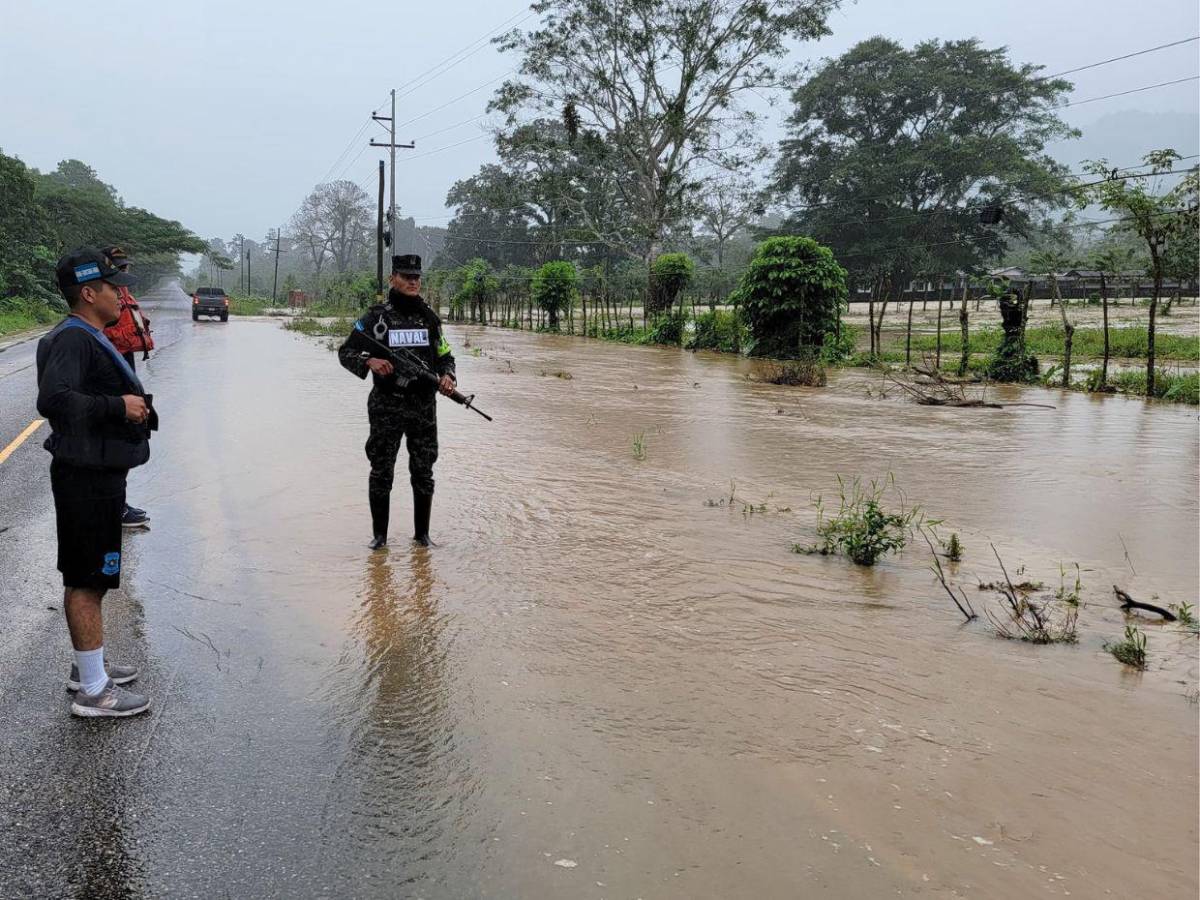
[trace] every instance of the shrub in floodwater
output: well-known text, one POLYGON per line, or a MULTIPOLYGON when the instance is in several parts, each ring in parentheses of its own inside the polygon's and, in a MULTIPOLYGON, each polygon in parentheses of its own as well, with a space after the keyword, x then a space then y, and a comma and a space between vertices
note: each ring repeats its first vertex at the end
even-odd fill
POLYGON ((952 533, 947 541, 943 543, 946 558, 951 561, 961 561, 963 548, 957 533, 952 533))
POLYGON ((1082 585, 1080 575, 1080 567, 1076 562, 1075 567, 1075 577, 1073 586, 1068 587, 1065 581, 1065 569, 1060 563, 1060 587, 1055 595, 1057 599, 1066 603, 1072 606, 1078 606, 1080 602, 1082 585))
POLYGON ((1184 602, 1170 607, 1175 613, 1180 626, 1181 627, 1194 632, 1200 632, 1200 622, 1197 618, 1194 611, 1194 605, 1190 603, 1184 602))
POLYGON ((681 346, 687 321, 687 314, 675 310, 659 317, 649 329, 647 339, 648 343, 676 346, 681 346))
POLYGON ((768 365, 764 373, 764 380, 776 385, 822 387, 827 383, 826 369, 817 356, 811 354, 798 359, 779 361, 768 365))
POLYGON ((818 496, 815 502, 818 513, 817 533, 821 542, 812 546, 793 545, 792 550, 798 553, 843 554, 859 565, 870 566, 883 556, 903 548, 911 535, 912 529, 918 525, 922 515, 919 507, 907 508, 904 496, 895 485, 894 479, 890 474, 882 486, 874 481, 865 487, 858 477, 848 484, 839 474, 839 508, 837 514, 829 518, 825 518, 822 498, 818 496), (898 495, 899 509, 888 509, 883 506, 885 494, 890 487, 898 495))
POLYGON ((1113 643, 1106 642, 1103 647, 1119 661, 1142 671, 1146 668, 1147 656, 1146 650, 1147 642, 1146 636, 1134 626, 1126 626, 1124 640, 1113 643))
POLYGON ((739 311, 713 309, 699 315, 695 321, 695 330, 687 344, 687 349, 700 350, 706 349, 730 353, 739 353, 746 342, 748 331, 739 311))
POLYGON ((1022 592, 1021 587, 1013 584, 998 553, 993 544, 992 548, 1005 579, 986 586, 1002 594, 1006 616, 999 618, 990 611, 986 612, 998 635, 1007 639, 1021 640, 1036 644, 1073 643, 1077 641, 1078 607, 1073 605, 1067 605, 1065 610, 1051 609, 1048 604, 1037 604, 1022 592))
POLYGON ((789 357, 805 349, 814 350, 822 346, 826 334, 835 329, 839 311, 848 298, 847 273, 837 262, 829 248, 807 237, 783 236, 769 238, 759 244, 747 269, 730 299, 743 310, 752 337, 746 349, 752 355, 789 357))
POLYGON ((836 331, 827 332, 824 337, 820 353, 820 360, 827 365, 836 365, 853 358, 855 354, 859 329, 848 323, 843 322, 840 329, 840 334, 836 331))
POLYGON ((644 432, 640 432, 634 435, 632 446, 633 454, 635 459, 640 461, 646 459, 645 446, 645 437, 644 432))

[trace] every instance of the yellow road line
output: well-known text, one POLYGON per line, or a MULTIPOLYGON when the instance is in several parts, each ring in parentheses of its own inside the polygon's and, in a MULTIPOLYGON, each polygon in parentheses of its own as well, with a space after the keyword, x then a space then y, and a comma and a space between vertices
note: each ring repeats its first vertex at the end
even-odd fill
POLYGON ((26 427, 22 433, 0 452, 0 464, 3 464, 16 449, 42 425, 45 420, 35 419, 30 425, 26 427))

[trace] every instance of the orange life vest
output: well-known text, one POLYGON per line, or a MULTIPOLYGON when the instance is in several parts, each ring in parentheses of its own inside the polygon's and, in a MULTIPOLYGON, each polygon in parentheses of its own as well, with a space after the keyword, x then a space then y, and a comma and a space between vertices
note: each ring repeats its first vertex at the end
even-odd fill
POLYGON ((118 322, 103 331, 120 353, 143 352, 143 360, 147 358, 154 345, 148 318, 143 315, 137 302, 126 287, 120 287, 121 308, 118 322))

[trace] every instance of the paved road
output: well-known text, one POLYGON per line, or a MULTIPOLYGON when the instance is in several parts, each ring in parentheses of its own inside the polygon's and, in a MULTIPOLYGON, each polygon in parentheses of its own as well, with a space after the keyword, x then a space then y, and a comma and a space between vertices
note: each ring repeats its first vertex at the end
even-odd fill
MULTIPOLYGON (((193 492, 225 468, 239 466, 235 447, 206 446, 203 435, 190 433, 187 443, 203 453, 196 465, 176 468, 184 415, 207 416, 229 393, 234 376, 221 344, 237 326, 190 319, 187 296, 173 283, 142 298, 156 330, 157 352, 139 371, 159 401, 174 438, 155 442, 153 463, 131 474, 129 499, 152 510, 154 531, 126 536, 126 590, 110 594, 105 606, 109 653, 143 667, 142 687, 154 698, 153 714, 132 722, 89 723, 70 718, 62 679, 70 662, 53 553, 54 542, 44 425, 0 466, 0 550, 5 576, 0 590, 6 621, 0 632, 0 772, 0 897, 285 896, 288 885, 313 873, 312 845, 293 840, 320 814, 321 793, 292 787, 319 768, 320 749, 302 717, 276 719, 287 688, 263 686, 270 637, 254 633, 254 614, 245 613, 246 586, 220 567, 213 597, 186 588, 206 583, 199 571, 219 559, 221 539, 204 541, 202 511, 172 500, 174 478, 192 479, 193 492), (288 746, 287 755, 260 752, 264 746, 288 746), (225 643, 236 632, 242 649, 235 654, 225 643), (142 553, 156 554, 161 565, 148 565, 142 553), (198 679, 185 673, 197 667, 205 674, 198 679)), ((34 340, 0 352, 0 448, 35 420, 34 340)), ((211 511, 207 521, 219 531, 226 521, 211 511)))

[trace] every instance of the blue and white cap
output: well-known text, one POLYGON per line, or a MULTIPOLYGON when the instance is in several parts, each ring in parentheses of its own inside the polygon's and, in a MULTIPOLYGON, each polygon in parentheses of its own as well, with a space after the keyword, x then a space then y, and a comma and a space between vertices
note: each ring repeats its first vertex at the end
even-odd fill
POLYGON ((86 246, 77 248, 64 256, 58 262, 56 268, 56 277, 59 287, 63 288, 103 280, 115 286, 128 286, 136 283, 136 277, 117 268, 110 257, 98 249, 86 246))

